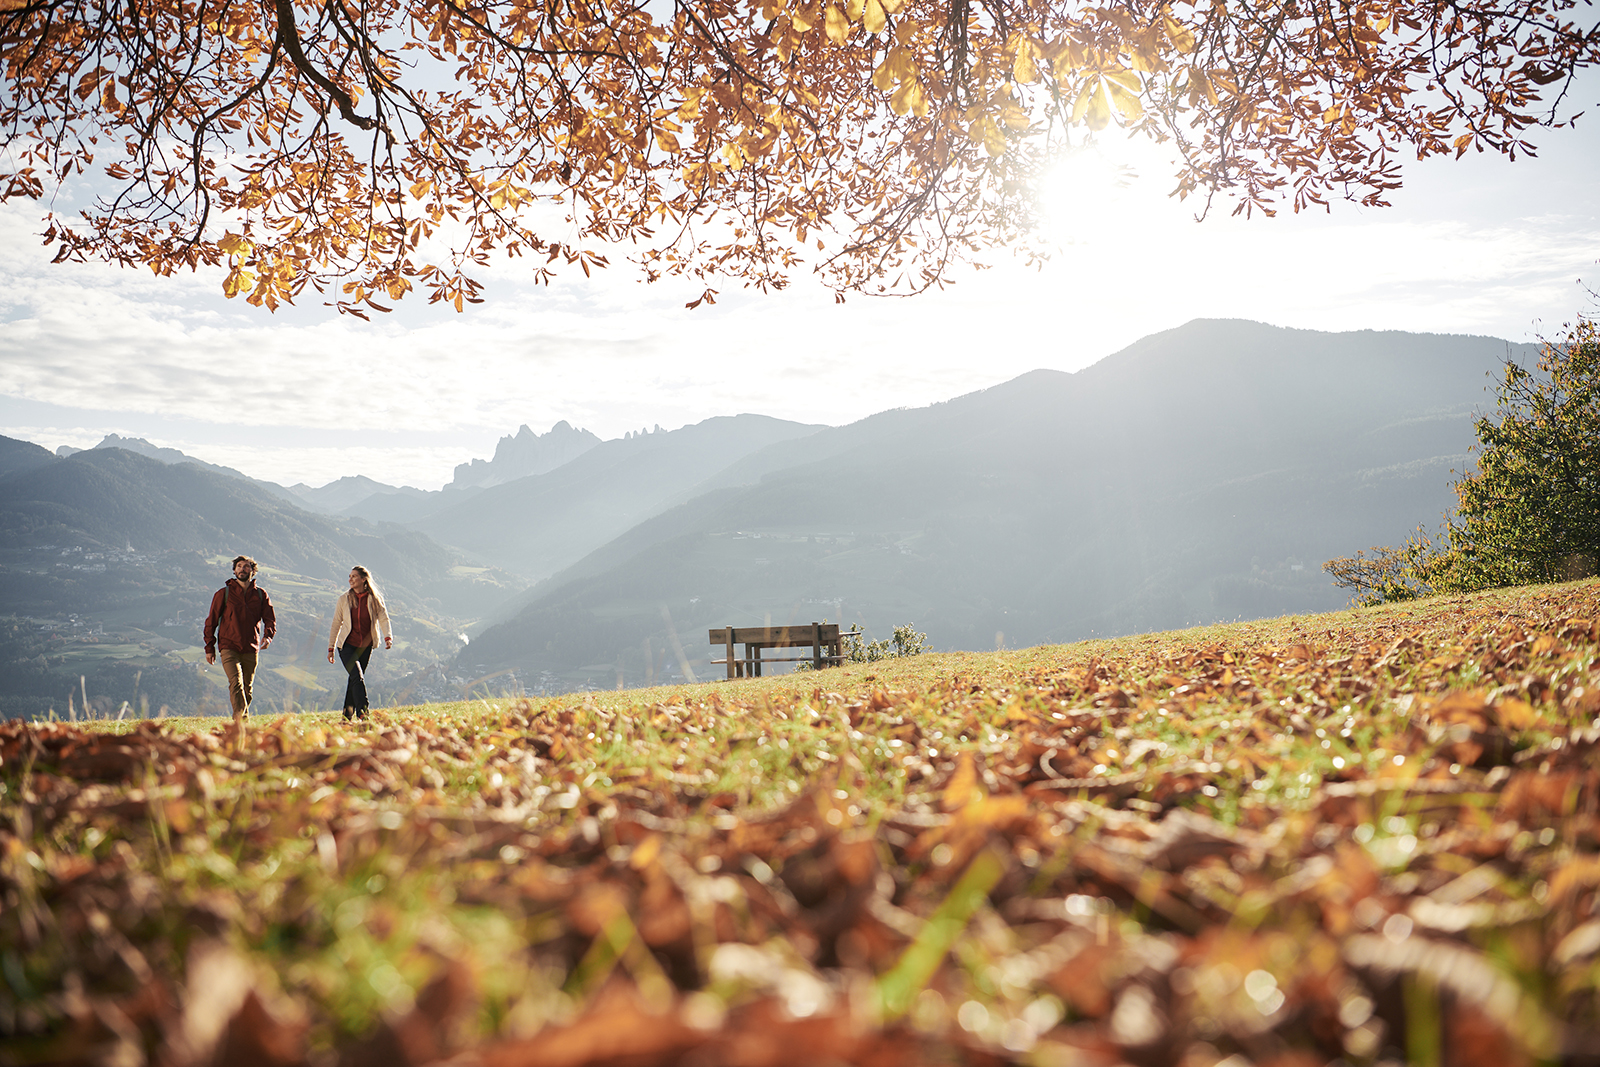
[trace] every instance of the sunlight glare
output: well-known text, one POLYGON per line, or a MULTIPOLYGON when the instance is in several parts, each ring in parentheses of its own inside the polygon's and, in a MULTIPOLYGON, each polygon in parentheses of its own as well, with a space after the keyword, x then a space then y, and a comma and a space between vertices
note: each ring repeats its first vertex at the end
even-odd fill
POLYGON ((1061 157, 1044 178, 1041 190, 1041 206, 1044 231, 1058 244, 1069 245, 1100 237, 1116 223, 1116 216, 1128 208, 1127 193, 1136 175, 1130 166, 1111 161, 1097 146, 1090 144, 1072 150, 1061 157))

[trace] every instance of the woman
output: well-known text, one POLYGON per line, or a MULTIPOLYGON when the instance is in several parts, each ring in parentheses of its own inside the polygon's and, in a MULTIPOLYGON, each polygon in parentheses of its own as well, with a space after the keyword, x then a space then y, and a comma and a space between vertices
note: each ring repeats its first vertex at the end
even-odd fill
POLYGON ((369 707, 364 675, 381 628, 385 650, 392 648, 392 631, 384 602, 366 567, 354 566, 349 576, 349 591, 340 595, 336 603, 328 650, 328 662, 333 664, 336 653, 348 675, 343 717, 348 721, 354 718, 367 719, 369 707))

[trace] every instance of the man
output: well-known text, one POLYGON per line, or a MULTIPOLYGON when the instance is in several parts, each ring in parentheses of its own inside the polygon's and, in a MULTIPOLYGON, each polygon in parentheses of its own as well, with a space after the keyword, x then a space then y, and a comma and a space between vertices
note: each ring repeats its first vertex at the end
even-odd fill
POLYGON ((220 657, 228 683, 234 721, 248 721, 253 679, 257 666, 258 652, 268 647, 276 632, 275 614, 267 594, 255 585, 256 560, 242 554, 233 559, 233 577, 214 596, 204 626, 205 658, 210 665, 220 657))

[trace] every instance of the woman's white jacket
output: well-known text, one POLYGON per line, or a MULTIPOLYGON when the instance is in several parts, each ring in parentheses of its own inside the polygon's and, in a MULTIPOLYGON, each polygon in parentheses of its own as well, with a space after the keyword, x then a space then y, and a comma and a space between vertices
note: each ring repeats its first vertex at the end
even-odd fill
MULTIPOLYGON (((339 596, 337 600, 329 640, 329 647, 338 648, 352 629, 351 593, 347 591, 339 596)), ((369 610, 374 631, 374 644, 378 643, 378 630, 384 639, 392 638, 392 630, 386 608, 375 598, 369 595, 369 610)))

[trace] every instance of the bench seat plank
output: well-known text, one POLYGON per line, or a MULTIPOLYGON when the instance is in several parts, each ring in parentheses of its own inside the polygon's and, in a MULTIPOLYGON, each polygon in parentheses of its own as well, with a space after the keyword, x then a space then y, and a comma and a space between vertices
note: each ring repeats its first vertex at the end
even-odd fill
POLYGON ((808 625, 716 628, 708 631, 709 644, 722 646, 724 659, 711 659, 712 663, 726 664, 728 678, 761 676, 761 663, 775 663, 811 661, 817 668, 846 662, 842 646, 843 636, 839 624, 812 623, 808 625), (810 656, 764 657, 761 652, 770 649, 786 649, 807 647, 811 652, 810 656), (735 646, 743 644, 744 656, 736 655, 735 646))

